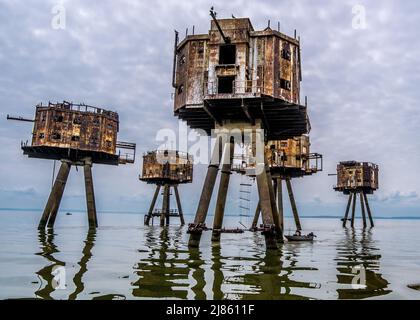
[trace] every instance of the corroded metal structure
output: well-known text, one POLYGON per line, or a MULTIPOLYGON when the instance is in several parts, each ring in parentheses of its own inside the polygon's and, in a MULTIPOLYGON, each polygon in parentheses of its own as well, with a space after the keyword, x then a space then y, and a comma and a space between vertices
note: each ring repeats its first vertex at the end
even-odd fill
POLYGON ((51 229, 54 225, 69 174, 72 166, 82 166, 84 170, 87 208, 89 227, 93 228, 98 226, 91 166, 96 163, 100 164, 115 165, 130 163, 135 163, 135 143, 117 142, 117 136, 119 129, 119 119, 117 113, 86 105, 65 102, 56 104, 36 105, 35 120, 9 117, 7 119, 34 122, 31 145, 27 142, 22 144, 23 153, 31 158, 49 159, 61 161, 61 166, 57 175, 38 227, 42 230, 47 225, 51 229))
POLYGON ((192 183, 193 179, 193 157, 189 154, 177 151, 167 150, 156 150, 158 151, 147 152, 143 157, 143 165, 142 174, 139 179, 150 184, 155 184, 156 188, 149 211, 145 217, 145 225, 149 225, 151 220, 156 216, 160 217, 160 225, 163 226, 170 223, 170 217, 180 217, 181 225, 185 224, 178 188, 178 184, 183 184, 192 183), (163 201, 161 210, 155 210, 156 202, 160 192, 163 187, 163 201), (178 210, 170 208, 171 187, 174 191, 178 210))
MULTIPOLYGON (((298 231, 302 230, 301 224, 291 182, 292 178, 299 178, 312 175, 323 170, 323 157, 319 153, 310 153, 310 139, 308 135, 302 135, 302 136, 281 140, 268 141, 265 147, 265 157, 267 161, 273 185, 280 222, 281 227, 284 231, 283 193, 282 184, 285 181, 294 219, 298 231)), ((247 164, 251 162, 241 157, 236 157, 235 160, 239 160, 240 164, 233 166, 234 170, 243 174, 252 176, 253 168, 242 164, 247 164)), ((252 225, 251 230, 259 230, 258 226, 258 222, 261 210, 258 203, 252 225)))
MULTIPOLYGON (((205 180, 195 218, 188 231, 190 235, 189 247, 198 247, 203 230, 208 230, 205 222, 219 168, 221 173, 213 226, 213 241, 219 241, 222 225, 235 145, 244 143, 246 130, 251 130, 254 136, 266 141, 287 139, 309 133, 310 125, 307 113, 307 104, 300 104, 300 94, 301 68, 299 39, 290 37, 269 27, 257 32, 248 18, 217 19, 216 14, 212 9, 210 13, 212 20, 209 34, 189 35, 179 43, 176 31, 175 42, 173 85, 175 89, 174 98, 174 115, 187 122, 190 127, 203 130, 210 136, 213 129, 226 129, 237 128, 243 135, 239 142, 229 133, 217 134, 215 146, 205 180)), ((267 162, 263 158, 261 172, 256 176, 263 220, 263 232, 268 250, 277 248, 277 240, 282 241, 283 234, 274 197, 274 191, 267 162)), ((250 145, 252 151, 257 157, 256 138, 250 145)))
POLYGON ((360 197, 360 202, 362 214, 363 226, 367 227, 366 216, 366 211, 370 221, 371 228, 374 224, 372 215, 367 196, 367 194, 373 194, 379 187, 378 179, 379 171, 378 165, 368 162, 346 161, 344 162, 340 162, 337 166, 337 184, 334 188, 334 190, 349 196, 348 202, 343 220, 343 227, 345 227, 348 220, 350 206, 352 206, 351 226, 354 227, 355 221, 355 211, 357 196, 359 193, 360 197))

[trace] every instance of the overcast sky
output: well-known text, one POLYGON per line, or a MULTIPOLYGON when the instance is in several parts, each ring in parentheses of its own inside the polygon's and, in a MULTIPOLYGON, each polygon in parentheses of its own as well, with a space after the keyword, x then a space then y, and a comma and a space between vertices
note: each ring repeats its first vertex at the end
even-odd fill
MULTIPOLYGON (((50 190, 53 162, 25 158, 20 149, 20 141, 31 139, 32 124, 6 121, 6 114, 33 117, 35 104, 42 102, 65 100, 89 104, 120 112, 120 140, 137 142, 137 164, 117 167, 96 165, 93 169, 98 210, 146 212, 154 189, 138 180, 143 152, 155 148, 160 144, 155 138, 157 131, 163 128, 178 129, 178 122, 172 113, 171 86, 173 30, 178 29, 183 39, 187 26, 191 31, 194 24, 196 33, 207 33, 210 25, 209 8, 214 5, 219 17, 249 17, 255 29, 265 29, 270 18, 273 27, 280 21, 283 32, 292 36, 295 28, 302 39, 303 78, 302 93, 308 96, 312 129, 312 151, 324 154, 324 171, 314 176, 293 181, 301 215, 342 215, 346 204, 345 197, 331 190, 336 178, 326 175, 335 172, 336 163, 343 160, 371 161, 380 165, 380 189, 372 198, 371 204, 376 215, 387 216, 420 216, 420 147, 419 130, 420 72, 420 1, 406 1, 295 1, 159 1, 92 1, 70 0, 62 2, 66 11, 66 29, 54 29, 51 23, 54 16, 52 10, 60 1, 0 0, 0 157, 2 161, 0 172, 0 208, 43 208, 50 190), (366 26, 354 17, 361 8, 366 12, 366 26)), ((72 170, 62 203, 62 210, 85 209, 83 174, 72 170)), ((195 213, 206 167, 196 166, 193 185, 179 187, 187 213, 195 213)), ((240 178, 234 177, 229 194, 228 213, 238 212, 240 178)))

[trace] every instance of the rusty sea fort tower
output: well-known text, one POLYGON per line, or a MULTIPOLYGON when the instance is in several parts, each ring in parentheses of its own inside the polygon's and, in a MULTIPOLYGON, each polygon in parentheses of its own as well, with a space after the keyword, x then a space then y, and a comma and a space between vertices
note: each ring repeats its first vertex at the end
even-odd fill
POLYGON ((341 192, 346 195, 348 195, 348 202, 343 220, 343 227, 346 227, 347 221, 350 220, 351 224, 351 228, 355 226, 355 213, 357 196, 360 195, 360 203, 363 227, 366 228, 367 226, 366 211, 368 216, 371 227, 374 227, 374 223, 372 214, 368 200, 367 194, 373 194, 379 187, 378 179, 379 171, 378 165, 369 162, 347 161, 342 161, 337 166, 337 185, 333 187, 335 191, 341 192), (350 219, 348 218, 349 216, 350 206, 352 206, 352 215, 350 219))
POLYGON ((148 212, 145 217, 145 225, 149 225, 151 220, 155 217, 160 217, 160 226, 170 225, 170 217, 179 217, 182 226, 185 222, 178 187, 181 184, 185 184, 192 183, 193 179, 193 157, 187 153, 171 150, 157 150, 149 152, 143 155, 143 166, 142 173, 139 177, 141 181, 156 185, 155 192, 148 212), (163 193, 162 210, 155 209, 157 199, 159 195, 161 188, 163 188, 163 193), (175 193, 177 209, 170 209, 171 187, 175 193))
MULTIPOLYGON (((268 141, 281 141, 309 134, 310 130, 306 99, 303 105, 300 100, 301 65, 300 42, 297 37, 290 37, 269 27, 260 31, 255 31, 249 18, 218 19, 215 12, 211 10, 212 21, 209 33, 188 35, 180 43, 176 31, 175 42, 173 85, 175 90, 174 105, 174 112, 177 117, 187 122, 190 127, 204 130, 209 136, 215 128, 220 131, 239 128, 242 133, 242 141, 235 141, 234 136, 215 135, 216 143, 205 179, 194 221, 188 228, 190 247, 198 247, 203 231, 208 230, 205 223, 217 176, 220 168, 221 176, 216 205, 212 236, 213 241, 218 241, 220 237, 230 176, 232 172, 234 145, 244 143, 245 132, 251 130, 252 136, 263 140, 263 144, 268 145, 268 141)), ((253 173, 256 177, 260 209, 263 223, 261 229, 268 249, 277 249, 277 241, 283 240, 283 230, 275 195, 269 161, 264 151, 260 152, 262 159, 261 163, 256 163, 257 149, 255 139, 250 145, 250 161, 243 166, 249 168, 261 165, 263 169, 253 173)))
POLYGON ((118 113, 82 104, 75 104, 67 102, 62 103, 50 103, 46 105, 36 105, 35 120, 7 116, 9 120, 34 122, 31 145, 27 142, 21 145, 24 154, 31 158, 35 158, 61 161, 61 165, 39 223, 39 229, 53 228, 67 181, 72 166, 83 166, 84 173, 87 209, 89 228, 94 228, 98 226, 92 171, 93 164, 116 165, 134 163, 136 144, 116 141, 119 128, 119 118, 118 113))

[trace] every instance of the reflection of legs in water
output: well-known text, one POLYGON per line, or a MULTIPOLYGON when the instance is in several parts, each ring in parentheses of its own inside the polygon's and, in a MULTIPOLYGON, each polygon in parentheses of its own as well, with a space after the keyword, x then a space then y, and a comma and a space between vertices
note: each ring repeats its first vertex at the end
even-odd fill
POLYGON ((202 260, 200 252, 198 248, 189 248, 189 255, 188 268, 193 269, 192 276, 196 283, 191 289, 195 295, 194 300, 206 300, 206 295, 204 291, 204 288, 206 284, 205 275, 205 270, 201 267, 206 263, 202 260))
POLYGON ((40 229, 38 235, 41 252, 36 254, 43 257, 48 261, 48 265, 43 268, 36 273, 40 278, 41 282, 40 287, 35 293, 36 296, 45 299, 54 299, 50 296, 56 289, 56 281, 53 274, 54 269, 65 266, 65 263, 61 261, 54 258, 54 254, 59 252, 59 251, 54 243, 54 235, 53 230, 49 229, 49 230, 40 229), (42 279, 46 282, 45 286, 42 288, 43 283, 42 279))
POLYGON ((381 256, 375 246, 375 242, 372 238, 372 232, 368 229, 362 229, 361 233, 359 237, 355 229, 346 229, 344 239, 338 244, 337 251, 338 256, 335 260, 337 261, 337 280, 338 286, 337 291, 339 299, 360 299, 385 295, 391 292, 388 288, 389 282, 383 278, 381 273, 379 273, 381 256))
POLYGON ((135 297, 148 298, 160 298, 165 297, 169 298, 184 299, 188 299, 189 275, 190 271, 188 267, 188 251, 180 250, 182 244, 181 240, 183 236, 182 227, 173 229, 165 228, 161 229, 153 228, 147 228, 146 239, 145 245, 147 250, 139 250, 140 256, 139 261, 134 267, 134 271, 138 278, 132 285, 133 286, 132 295, 135 297))
POLYGON ((74 292, 69 296, 69 300, 75 300, 80 293, 84 291, 84 284, 82 280, 83 276, 88 271, 87 265, 92 256, 91 252, 95 242, 96 236, 96 229, 90 228, 85 241, 85 245, 82 252, 82 257, 78 264, 79 264, 80 268, 78 272, 75 275, 73 279, 76 288, 74 292))
POLYGON ((223 269, 223 265, 221 261, 222 257, 221 256, 221 247, 218 245, 214 245, 216 246, 212 246, 212 266, 211 268, 213 272, 213 278, 214 276, 212 289, 213 293, 213 300, 221 300, 225 297, 221 289, 221 287, 223 283, 224 277, 222 269, 223 269))

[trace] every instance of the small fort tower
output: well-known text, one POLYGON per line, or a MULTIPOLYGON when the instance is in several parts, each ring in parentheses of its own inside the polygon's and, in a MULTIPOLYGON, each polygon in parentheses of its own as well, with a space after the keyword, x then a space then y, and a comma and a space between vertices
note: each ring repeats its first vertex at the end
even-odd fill
POLYGON ((198 247, 203 230, 208 230, 205 223, 217 176, 220 168, 221 174, 213 226, 213 241, 219 241, 224 213, 235 145, 247 145, 252 151, 254 159, 258 157, 259 173, 256 177, 263 222, 263 232, 268 250, 277 248, 277 241, 283 238, 277 207, 272 205, 275 200, 268 162, 264 160, 264 144, 271 140, 283 140, 309 133, 310 128, 306 104, 302 105, 300 101, 300 84, 301 78, 300 43, 298 37, 290 37, 270 27, 270 22, 264 30, 255 30, 249 18, 239 18, 219 19, 213 9, 209 10, 212 18, 210 29, 207 34, 197 34, 187 35, 180 43, 176 32, 173 76, 174 96, 174 114, 193 128, 203 130, 214 138, 216 142, 201 194, 194 222, 189 225, 189 247, 198 247), (249 131, 252 139, 246 139, 249 131))
POLYGON ((337 165, 337 184, 333 189, 349 196, 348 202, 343 220, 343 227, 345 227, 348 220, 348 217, 351 204, 352 208, 351 226, 354 227, 355 219, 356 198, 359 193, 360 197, 360 202, 363 222, 363 226, 367 227, 366 216, 366 210, 369 218, 371 227, 374 227, 373 219, 368 201, 367 194, 371 194, 378 189, 378 166, 375 164, 366 162, 349 161, 341 162, 337 165))
POLYGON ((170 222, 170 217, 180 217, 181 225, 185 224, 178 188, 178 184, 183 184, 192 183, 193 179, 193 157, 189 154, 177 151, 163 150, 148 152, 143 156, 143 168, 140 180, 151 184, 155 184, 156 188, 149 211, 145 217, 145 225, 149 225, 151 219, 153 223, 153 217, 160 217, 160 225, 165 226, 165 220, 168 226, 170 222), (163 186, 163 195, 162 210, 155 209, 156 202, 160 191, 163 186), (170 205, 171 187, 174 191, 178 210, 171 209, 170 205))
POLYGON ((91 168, 93 164, 120 165, 118 164, 134 163, 136 144, 117 141, 117 134, 119 130, 119 119, 117 113, 86 105, 65 102, 56 104, 36 105, 35 120, 7 116, 11 120, 34 122, 31 145, 27 142, 22 144, 23 153, 29 157, 61 161, 61 166, 57 175, 38 227, 42 230, 47 225, 51 229, 54 225, 71 167, 76 166, 82 166, 84 171, 88 219, 90 229, 98 226, 92 174, 91 168))
MULTIPOLYGON (((310 153, 310 139, 308 134, 284 140, 268 141, 265 147, 266 158, 270 169, 270 173, 273 183, 278 213, 279 213, 280 223, 284 231, 283 195, 282 182, 285 181, 293 215, 297 232, 302 230, 300 220, 291 182, 292 178, 301 178, 305 176, 309 176, 323 170, 323 157, 319 153, 310 153)), ((258 230, 258 221, 260 214, 260 205, 258 203, 251 229, 258 230)))

